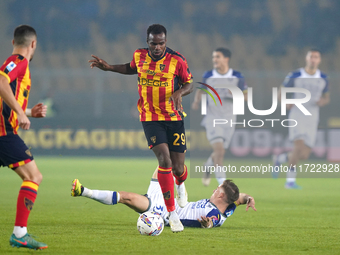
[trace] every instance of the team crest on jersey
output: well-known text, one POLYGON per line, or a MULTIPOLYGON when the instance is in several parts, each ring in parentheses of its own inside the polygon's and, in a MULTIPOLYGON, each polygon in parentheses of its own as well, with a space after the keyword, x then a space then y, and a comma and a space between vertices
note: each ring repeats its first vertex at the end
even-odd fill
POLYGON ((28 148, 25 152, 28 156, 32 157, 32 155, 29 149, 28 148))
POLYGON ((33 201, 25 197, 24 200, 25 205, 28 210, 31 211, 33 207, 34 204, 33 201))
POLYGON ((165 200, 169 200, 171 196, 170 190, 168 191, 164 193, 163 192, 163 196, 165 200))
POLYGON ((17 65, 12 61, 6 66, 5 70, 6 68, 7 72, 7 73, 12 71, 17 65))
POLYGON ((156 143, 156 136, 154 136, 149 139, 154 143, 156 143))
POLYGON ((164 64, 160 64, 160 70, 163 71, 165 69, 166 65, 164 64))

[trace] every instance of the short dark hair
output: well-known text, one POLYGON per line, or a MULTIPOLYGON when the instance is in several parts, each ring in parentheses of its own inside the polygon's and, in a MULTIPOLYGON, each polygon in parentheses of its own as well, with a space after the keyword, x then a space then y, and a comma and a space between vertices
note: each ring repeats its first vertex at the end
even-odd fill
POLYGON ((318 52, 321 56, 321 51, 317 48, 312 48, 307 51, 309 52, 318 52))
POLYGON ((225 180, 222 185, 222 188, 225 194, 226 194, 227 200, 226 198, 226 203, 231 204, 238 200, 239 196, 239 190, 236 184, 231 180, 225 180))
POLYGON ((226 48, 221 47, 219 49, 218 47, 215 51, 217 52, 221 52, 224 56, 224 57, 228 57, 230 60, 231 56, 231 52, 230 50, 226 48))
POLYGON ((147 38, 148 38, 150 34, 157 35, 155 34, 160 34, 164 33, 166 37, 167 33, 167 31, 165 27, 163 25, 157 24, 152 24, 154 25, 150 25, 147 30, 147 38))
POLYGON ((14 31, 14 44, 17 46, 28 46, 29 42, 30 44, 30 40, 34 35, 36 38, 37 34, 34 28, 30 26, 26 25, 21 25, 17 27, 16 27, 14 31))

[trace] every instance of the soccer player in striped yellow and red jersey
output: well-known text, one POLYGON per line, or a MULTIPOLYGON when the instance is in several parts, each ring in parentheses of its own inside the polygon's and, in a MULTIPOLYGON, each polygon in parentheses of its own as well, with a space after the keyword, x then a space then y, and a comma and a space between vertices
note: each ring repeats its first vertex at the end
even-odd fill
POLYGON ((179 219, 175 206, 174 187, 173 175, 175 177, 177 193, 177 202, 179 206, 184 207, 188 201, 184 183, 187 177, 187 169, 184 164, 186 148, 186 140, 183 119, 185 114, 181 105, 182 97, 192 92, 192 76, 185 58, 181 54, 166 47, 166 36, 167 32, 164 26, 158 24, 154 24, 149 27, 147 31, 147 40, 148 48, 138 49, 134 52, 132 62, 121 65, 110 65, 105 61, 93 55, 94 59, 90 60, 91 68, 97 67, 105 71, 117 72, 123 74, 138 74, 138 90, 140 98, 138 102, 139 118, 142 123, 145 135, 148 142, 149 148, 153 150, 158 160, 159 165, 158 172, 158 178, 162 191, 166 207, 169 213, 169 222, 172 232, 179 232, 184 230, 183 226, 179 219))
POLYGON ((36 48, 37 39, 36 32, 32 27, 25 25, 21 25, 15 29, 13 42, 13 53, 4 63, 0 68, 0 166, 6 166, 10 168, 20 176, 23 181, 18 196, 16 218, 13 233, 10 238, 10 244, 14 247, 21 247, 35 249, 43 249, 48 248, 46 244, 34 240, 27 232, 27 223, 30 212, 33 207, 37 194, 38 187, 42 180, 42 175, 38 169, 31 153, 29 149, 17 133, 19 127, 27 130, 30 126, 30 122, 27 116, 36 117, 45 117, 46 113, 47 107, 42 104, 37 104, 31 109, 27 109, 28 98, 31 86, 31 80, 29 68, 29 63, 32 59, 36 48))

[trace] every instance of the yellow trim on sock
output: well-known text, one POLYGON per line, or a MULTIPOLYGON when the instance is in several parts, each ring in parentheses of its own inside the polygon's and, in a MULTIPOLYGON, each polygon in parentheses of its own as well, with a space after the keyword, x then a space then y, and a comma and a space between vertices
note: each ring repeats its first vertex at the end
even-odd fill
POLYGON ((39 186, 37 186, 39 185, 35 183, 30 181, 24 181, 21 186, 21 187, 26 186, 24 187, 29 187, 37 191, 39 186))

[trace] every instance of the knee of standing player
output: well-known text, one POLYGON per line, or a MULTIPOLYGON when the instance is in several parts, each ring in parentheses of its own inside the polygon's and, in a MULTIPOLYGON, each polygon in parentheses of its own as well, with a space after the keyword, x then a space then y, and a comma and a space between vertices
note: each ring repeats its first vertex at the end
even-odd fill
POLYGON ((158 156, 159 166, 165 168, 171 168, 172 166, 171 158, 169 156, 163 155, 162 154, 158 156))
POLYGON ((43 177, 41 173, 40 172, 36 173, 33 177, 32 175, 32 181, 33 181, 38 184, 40 184, 42 181, 43 177))
POLYGON ((183 174, 184 168, 184 164, 180 164, 176 163, 178 164, 173 163, 172 170, 173 174, 175 174, 177 176, 181 176, 183 174))

